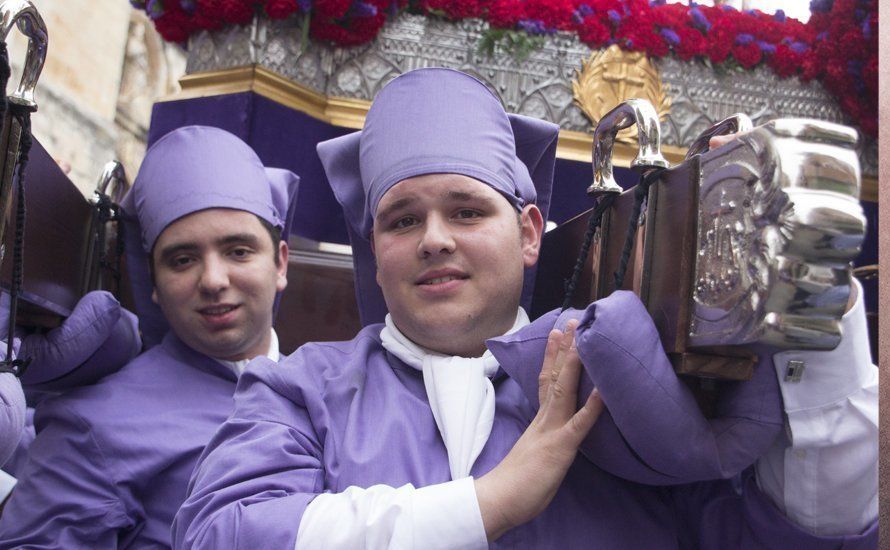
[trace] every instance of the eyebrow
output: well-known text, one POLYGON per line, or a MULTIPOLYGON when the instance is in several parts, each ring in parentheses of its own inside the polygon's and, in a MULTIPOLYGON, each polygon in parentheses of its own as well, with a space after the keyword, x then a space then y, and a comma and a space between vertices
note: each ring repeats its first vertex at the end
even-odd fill
MULTIPOLYGON (((180 253, 197 251, 201 248, 197 242, 186 241, 186 242, 175 243, 164 248, 160 252, 158 259, 163 262, 180 253)), ((215 246, 224 246, 234 244, 245 244, 253 246, 257 246, 259 241, 256 235, 249 233, 236 233, 223 236, 215 240, 215 246)))
POLYGON ((386 219, 395 212, 409 206, 416 201, 416 198, 411 196, 399 199, 388 205, 383 209, 378 211, 377 215, 375 217, 378 219, 386 219))
POLYGON ((446 195, 447 199, 457 202, 465 202, 476 201, 488 204, 494 203, 490 197, 475 192, 453 191, 449 191, 446 195))
MULTIPOLYGON (((472 201, 484 203, 486 205, 492 205, 493 201, 491 198, 481 194, 472 192, 449 190, 443 195, 445 199, 454 202, 470 202, 472 201)), ((417 198, 408 196, 397 200, 378 212, 375 218, 385 220, 393 213, 406 207, 417 201, 417 198)))

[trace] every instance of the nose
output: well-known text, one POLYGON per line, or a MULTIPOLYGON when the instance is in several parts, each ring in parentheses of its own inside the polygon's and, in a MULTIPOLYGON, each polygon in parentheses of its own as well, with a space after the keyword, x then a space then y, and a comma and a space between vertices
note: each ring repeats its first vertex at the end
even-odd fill
POLYGON ((204 259, 203 266, 199 282, 199 288, 203 293, 212 294, 217 294, 225 289, 229 286, 229 275, 227 267, 223 259, 211 254, 210 256, 204 259))
POLYGON ((425 221, 422 235, 418 247, 418 256, 424 258, 440 254, 450 254, 454 252, 456 244, 451 229, 446 221, 437 215, 431 215, 425 221))

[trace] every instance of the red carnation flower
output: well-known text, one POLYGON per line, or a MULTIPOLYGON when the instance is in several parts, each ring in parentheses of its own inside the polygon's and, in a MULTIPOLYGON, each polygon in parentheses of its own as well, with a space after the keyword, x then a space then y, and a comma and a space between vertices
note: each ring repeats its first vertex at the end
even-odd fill
POLYGON ((870 93, 876 98, 878 94, 878 77, 879 71, 878 56, 876 54, 870 57, 863 67, 863 72, 862 74, 865 86, 870 93))
POLYGON ((571 18, 575 9, 570 0, 526 0, 525 5, 525 18, 533 20, 538 20, 542 21, 545 28, 552 29, 559 29, 564 30, 570 28, 571 18))
POLYGON ((265 6, 265 11, 271 19, 284 19, 299 9, 295 0, 268 0, 265 6))
MULTIPOLYGON (((314 10, 318 19, 322 20, 327 19, 340 19, 345 16, 351 4, 351 0, 316 0, 314 4, 314 10)), ((336 32, 334 29, 322 31, 332 33, 336 32)))
POLYGON ((707 44, 705 37, 697 30, 686 26, 679 26, 675 30, 680 40, 673 48, 675 53, 683 60, 689 60, 697 56, 704 55, 707 44))
POLYGON ((523 11, 522 6, 518 0, 492 0, 488 7, 488 20, 491 26, 497 28, 513 28, 519 20, 523 18, 523 11))
POLYGON ((598 48, 604 46, 607 41, 611 38, 611 33, 609 28, 601 22, 594 16, 587 16, 578 29, 579 39, 592 48, 598 48))
POLYGON ((802 67, 804 56, 795 52, 787 44, 779 44, 776 48, 776 52, 768 59, 768 64, 778 77, 786 78, 796 73, 802 67))
POLYGON ((193 17, 193 21, 196 27, 201 29, 214 30, 220 28, 223 23, 223 17, 221 4, 221 0, 196 0, 196 9, 193 17))
POLYGON ((220 0, 220 6, 223 18, 226 22, 234 24, 245 24, 250 22, 254 13, 252 0, 220 0))
POLYGON ((733 47, 731 51, 734 58, 743 68, 750 69, 757 65, 762 60, 762 53, 759 47, 755 43, 751 43, 744 45, 737 45, 733 47))
POLYGON ((728 17, 723 17, 713 24, 712 28, 708 35, 708 55, 712 62, 716 63, 720 63, 726 60, 733 46, 738 30, 735 21, 728 17))
POLYGON ((188 17, 185 13, 179 10, 166 10, 164 14, 154 20, 155 28, 162 37, 169 42, 182 43, 187 41, 189 36, 193 29, 188 17))

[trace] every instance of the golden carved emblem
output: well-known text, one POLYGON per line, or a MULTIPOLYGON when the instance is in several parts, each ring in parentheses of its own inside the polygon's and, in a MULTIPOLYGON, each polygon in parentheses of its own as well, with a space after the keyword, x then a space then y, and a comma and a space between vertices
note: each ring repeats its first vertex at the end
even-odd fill
MULTIPOLYGON (((576 70, 576 77, 572 83, 575 102, 589 119, 594 127, 603 116, 620 103, 631 98, 647 99, 656 108, 660 120, 664 120, 670 109, 670 98, 666 95, 658 71, 643 52, 629 52, 622 50, 616 45, 612 45, 606 50, 592 53, 589 59, 582 63, 582 70, 576 70)), ((636 142, 637 128, 633 126, 617 134, 617 142, 636 142)))

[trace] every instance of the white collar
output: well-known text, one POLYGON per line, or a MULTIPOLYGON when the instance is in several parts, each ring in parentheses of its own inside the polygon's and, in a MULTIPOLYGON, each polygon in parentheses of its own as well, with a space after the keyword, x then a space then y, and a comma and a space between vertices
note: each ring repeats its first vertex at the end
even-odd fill
MULTIPOLYGON (((448 455, 450 472, 453 480, 467 477, 472 467, 489 438, 495 413, 495 391, 490 379, 496 373, 499 366, 497 359, 487 350, 481 357, 469 358, 450 356, 428 350, 416 344, 401 333, 392 321, 391 316, 387 314, 380 336, 384 348, 408 365, 422 372, 428 400, 432 414, 448 455)), ((528 315, 519 307, 513 326, 506 334, 512 333, 529 324, 528 315)))
MULTIPOLYGON (((217 361, 227 367, 238 376, 242 374, 247 365, 253 358, 235 361, 213 358, 217 361)), ((271 333, 270 344, 267 353, 264 355, 276 363, 280 360, 279 342, 276 331, 272 328, 271 333)))

